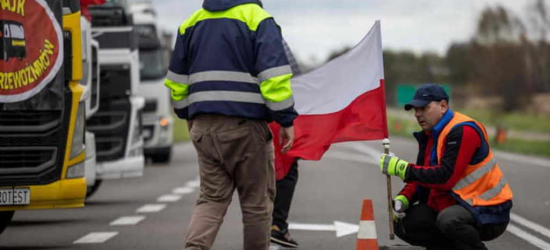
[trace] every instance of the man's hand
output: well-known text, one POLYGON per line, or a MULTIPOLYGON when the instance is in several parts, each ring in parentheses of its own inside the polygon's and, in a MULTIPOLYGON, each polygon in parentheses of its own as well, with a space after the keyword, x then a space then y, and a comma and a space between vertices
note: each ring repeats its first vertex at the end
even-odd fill
POLYGON ((280 134, 279 142, 283 145, 281 150, 281 154, 282 152, 284 154, 290 150, 293 144, 294 140, 294 131, 293 126, 289 126, 291 127, 281 127, 280 131, 279 135, 280 134))
POLYGON ((393 207, 395 212, 400 213, 402 213, 409 208, 409 202, 407 198, 403 195, 399 195, 395 197, 393 201, 394 202, 394 206, 393 207))
POLYGON ((395 197, 393 201, 393 207, 394 211, 393 216, 392 215, 394 221, 398 221, 406 216, 406 213, 403 211, 406 211, 409 205, 409 202, 407 198, 403 195, 399 195, 395 197))
POLYGON ((380 169, 384 174, 398 176, 404 181, 407 168, 409 165, 409 163, 397 157, 386 154, 382 154, 382 155, 380 159, 380 169))

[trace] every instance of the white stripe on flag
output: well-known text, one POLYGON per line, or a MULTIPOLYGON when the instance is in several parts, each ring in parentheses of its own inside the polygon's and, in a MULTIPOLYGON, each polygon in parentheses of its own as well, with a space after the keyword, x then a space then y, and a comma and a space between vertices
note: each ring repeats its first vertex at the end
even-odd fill
POLYGON ((339 57, 334 59, 325 65, 315 70, 292 79, 292 88, 295 101, 295 108, 300 115, 312 115, 327 114, 337 112, 347 107, 356 99, 363 94, 379 87, 381 79, 384 79, 384 71, 382 53, 380 23, 378 20, 362 41, 356 46, 345 54, 339 57))

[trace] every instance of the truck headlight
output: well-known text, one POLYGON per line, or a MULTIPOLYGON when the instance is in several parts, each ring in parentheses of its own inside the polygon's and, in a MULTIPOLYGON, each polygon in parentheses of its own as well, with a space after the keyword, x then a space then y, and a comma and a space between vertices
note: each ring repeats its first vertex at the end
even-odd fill
POLYGON ((71 146, 70 159, 74 158, 83 152, 85 148, 84 142, 85 134, 85 102, 80 102, 78 106, 77 114, 71 146))
POLYGON ((133 129, 131 143, 132 146, 137 144, 142 141, 142 115, 140 110, 136 115, 135 119, 133 123, 133 129))
POLYGON ((161 119, 160 117, 159 124, 162 129, 168 129, 168 125, 170 125, 170 121, 167 118, 163 117, 161 119))
POLYGON ((81 162, 69 167, 67 170, 66 177, 66 179, 79 178, 84 177, 85 175, 85 160, 81 162))

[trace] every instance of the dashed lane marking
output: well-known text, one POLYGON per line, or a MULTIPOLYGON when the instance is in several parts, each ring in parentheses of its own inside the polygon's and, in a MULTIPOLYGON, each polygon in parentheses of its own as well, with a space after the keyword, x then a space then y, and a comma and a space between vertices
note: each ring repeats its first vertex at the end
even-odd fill
POLYGON ((196 188, 200 186, 200 182, 199 178, 195 178, 197 179, 190 181, 186 184, 188 188, 189 187, 192 188, 196 188))
POLYGON ((163 195, 158 198, 157 201, 160 202, 175 202, 181 199, 182 197, 181 195, 173 194, 166 194, 168 195, 163 195))
POLYGON ((124 216, 126 217, 122 217, 110 223, 111 226, 118 226, 131 225, 135 225, 145 219, 145 216, 124 216))
POLYGON ((147 204, 137 209, 136 213, 152 213, 161 211, 166 208, 166 204, 147 204))
POLYGON ((103 243, 110 239, 118 234, 118 232, 93 232, 75 241, 73 244, 86 244, 103 243))
POLYGON ((183 195, 192 193, 196 190, 195 189, 188 187, 177 187, 179 188, 175 188, 172 192, 172 193, 177 194, 183 195))

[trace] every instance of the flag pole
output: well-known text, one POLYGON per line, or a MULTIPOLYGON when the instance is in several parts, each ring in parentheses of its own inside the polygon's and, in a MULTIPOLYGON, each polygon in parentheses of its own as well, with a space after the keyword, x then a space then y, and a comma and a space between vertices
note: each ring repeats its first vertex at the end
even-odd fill
MULTIPOLYGON (((388 175, 386 175, 387 185, 387 194, 389 221, 389 236, 390 240, 393 240, 395 236, 394 235, 393 215, 392 196, 391 177, 388 175)), ((390 140, 386 137, 383 141, 384 153, 386 154, 390 154, 390 140)))

